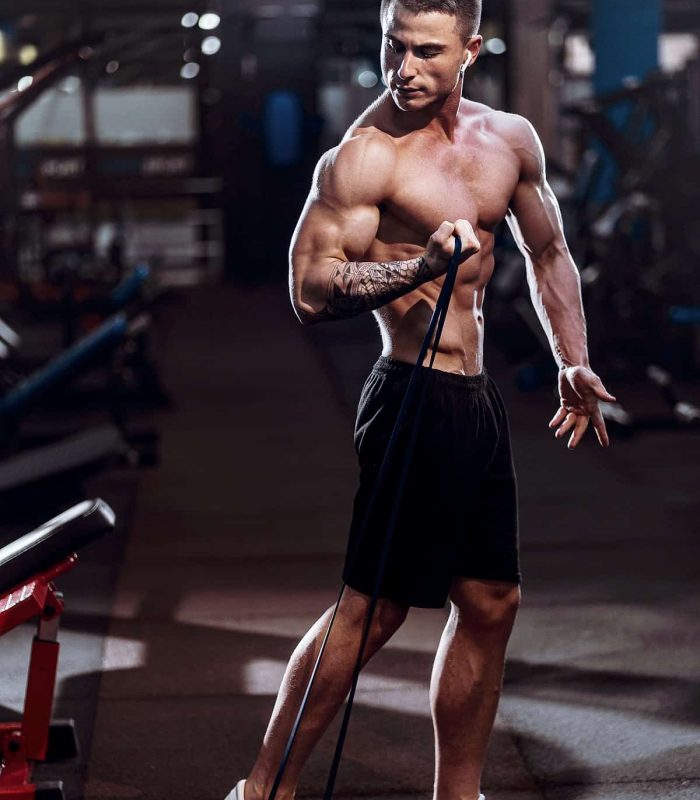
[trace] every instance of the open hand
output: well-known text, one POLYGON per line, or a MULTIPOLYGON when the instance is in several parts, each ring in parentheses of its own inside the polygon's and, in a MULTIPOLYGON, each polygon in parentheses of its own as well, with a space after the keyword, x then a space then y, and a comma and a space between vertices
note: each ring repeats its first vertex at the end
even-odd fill
POLYGON ((559 391, 561 402, 560 407, 549 424, 550 428, 558 427, 555 434, 556 438, 562 438, 569 430, 574 429, 567 446, 570 450, 575 448, 585 433, 590 421, 592 422, 599 442, 603 447, 609 447, 609 440, 604 420, 599 407, 599 400, 615 402, 616 398, 607 392, 600 378, 589 368, 582 366, 573 366, 559 371, 559 391))

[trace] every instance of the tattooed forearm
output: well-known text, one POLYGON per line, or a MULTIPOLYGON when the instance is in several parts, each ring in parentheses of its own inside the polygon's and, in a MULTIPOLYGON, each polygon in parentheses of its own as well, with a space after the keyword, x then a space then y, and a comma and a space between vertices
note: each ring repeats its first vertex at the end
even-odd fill
POLYGON ((318 322, 351 317, 378 308, 411 291, 420 285, 437 277, 423 256, 413 259, 402 261, 374 262, 340 262, 334 268, 327 288, 326 299, 326 306, 318 312, 312 313, 302 311, 300 315, 305 322, 318 322))

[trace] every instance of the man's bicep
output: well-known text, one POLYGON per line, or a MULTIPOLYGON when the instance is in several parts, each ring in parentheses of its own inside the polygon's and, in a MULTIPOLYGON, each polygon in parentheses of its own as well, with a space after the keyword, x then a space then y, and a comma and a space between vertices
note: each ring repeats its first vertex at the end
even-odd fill
POLYGON ((546 179, 545 157, 543 147, 536 130, 527 119, 518 115, 507 115, 509 140, 520 161, 519 179, 509 203, 508 224, 522 252, 536 263, 566 246, 561 215, 557 200, 546 179))
POLYGON ((520 182, 511 199, 507 221, 521 251, 536 263, 546 257, 548 253, 560 247, 566 247, 560 210, 555 196, 545 179, 541 182, 526 180, 520 182))
POLYGON ((355 142, 351 140, 330 151, 322 159, 314 177, 314 183, 294 234, 290 254, 290 264, 293 293, 293 302, 308 305, 323 304, 324 296, 334 265, 339 262, 357 260, 369 249, 376 235, 380 219, 379 204, 386 195, 388 174, 386 157, 379 162, 380 148, 367 141, 355 142))
POLYGON ((297 246, 323 259, 355 260, 361 257, 371 245, 376 235, 380 219, 379 207, 369 199, 354 198, 352 204, 337 196, 330 196, 322 191, 308 200, 301 217, 295 237, 298 241, 297 246))
POLYGON ((379 209, 368 207, 343 210, 331 207, 318 198, 307 202, 294 234, 290 254, 290 266, 294 291, 293 301, 298 305, 323 307, 325 300, 325 293, 335 264, 358 259, 371 245, 377 230, 379 218, 379 209))

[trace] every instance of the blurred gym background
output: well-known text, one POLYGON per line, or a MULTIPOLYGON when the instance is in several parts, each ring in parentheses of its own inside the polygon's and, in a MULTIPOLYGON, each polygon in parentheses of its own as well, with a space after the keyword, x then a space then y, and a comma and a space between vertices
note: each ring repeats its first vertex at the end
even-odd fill
MULTIPOLYGON (((85 498, 102 497, 116 512, 116 529, 83 551, 77 568, 58 582, 67 597, 54 716, 71 719, 81 746, 34 768, 48 798, 221 798, 252 765, 287 657, 308 625, 334 600, 357 479, 351 432, 360 388, 381 347, 372 316, 303 328, 293 315, 287 292, 287 250, 320 153, 336 144, 359 113, 381 93, 379 0, 2 0, 0 18, 0 548, 85 498)), ((486 301, 486 364, 503 391, 510 414, 520 491, 524 594, 485 777, 488 800, 688 800, 699 796, 697 709, 697 447, 700 351, 700 6, 692 0, 484 0, 481 56, 467 73, 465 96, 528 117, 544 142, 550 183, 560 201, 567 237, 581 275, 592 367, 620 402, 604 406, 612 447, 601 450, 592 434, 572 453, 546 427, 557 406, 556 367, 529 298, 523 260, 504 225, 497 235, 496 268, 486 301)), ((426 685, 444 612, 417 611, 367 670, 338 786, 343 797, 429 797, 433 751, 426 685)), ((0 601, 0 723, 21 718, 32 623, 5 629, 0 601)), ((319 797, 332 746, 329 736, 311 762, 298 796, 319 797)))

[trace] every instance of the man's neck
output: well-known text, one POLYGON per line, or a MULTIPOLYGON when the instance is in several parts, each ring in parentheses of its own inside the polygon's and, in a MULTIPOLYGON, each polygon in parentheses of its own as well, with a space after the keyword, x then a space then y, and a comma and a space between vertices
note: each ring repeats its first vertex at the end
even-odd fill
POLYGON ((454 142, 455 134, 462 96, 462 81, 458 85, 448 97, 440 104, 434 104, 420 111, 413 112, 403 111, 396 107, 393 101, 389 98, 393 111, 393 115, 396 127, 406 133, 419 130, 431 131, 446 141, 454 142))

